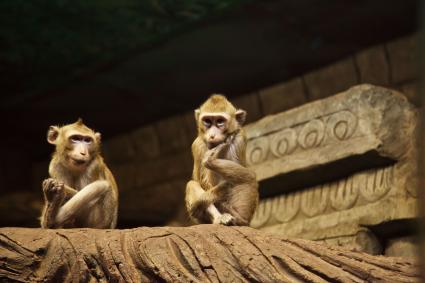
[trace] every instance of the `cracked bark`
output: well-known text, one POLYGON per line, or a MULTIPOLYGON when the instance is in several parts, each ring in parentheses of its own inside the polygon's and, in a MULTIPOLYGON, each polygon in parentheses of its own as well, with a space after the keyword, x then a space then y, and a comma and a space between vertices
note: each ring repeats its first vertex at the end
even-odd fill
POLYGON ((376 282, 419 282, 419 267, 413 260, 369 255, 305 240, 291 239, 268 235, 248 227, 230 227, 211 225, 199 225, 190 227, 161 227, 149 228, 145 227, 128 230, 65 229, 55 230, 20 228, 0 228, 0 282, 7 282, 176 282, 376 282))

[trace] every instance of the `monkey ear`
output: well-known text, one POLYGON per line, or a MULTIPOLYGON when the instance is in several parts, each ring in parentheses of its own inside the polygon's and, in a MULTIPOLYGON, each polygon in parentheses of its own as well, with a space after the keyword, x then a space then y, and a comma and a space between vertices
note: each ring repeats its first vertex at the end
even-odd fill
POLYGON ((241 126, 245 123, 247 112, 245 110, 239 109, 238 109, 235 114, 235 117, 237 121, 241 126))
POLYGON ((200 109, 196 109, 194 112, 196 122, 197 121, 198 121, 200 114, 200 109))
POLYGON ((55 126, 50 126, 47 135, 47 141, 51 144, 56 144, 56 141, 59 135, 59 127, 55 126))
POLYGON ((95 135, 96 142, 99 143, 101 142, 101 134, 98 132, 96 132, 95 135))

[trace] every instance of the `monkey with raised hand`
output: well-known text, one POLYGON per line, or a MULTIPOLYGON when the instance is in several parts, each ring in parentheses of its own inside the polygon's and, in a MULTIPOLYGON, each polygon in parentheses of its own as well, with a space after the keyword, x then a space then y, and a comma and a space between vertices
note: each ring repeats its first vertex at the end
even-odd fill
POLYGON ((246 117, 246 112, 241 109, 237 109, 222 95, 215 94, 210 97, 199 109, 195 110, 195 117, 198 129, 198 136, 192 144, 192 149, 194 164, 192 180, 187 183, 186 190, 186 206, 190 216, 199 223, 213 223, 227 225, 249 225, 258 204, 258 184, 255 173, 246 167, 246 137, 242 126, 246 117))
POLYGON ((117 222, 118 200, 118 192, 116 183, 112 174, 104 162, 100 154, 101 135, 84 125, 80 118, 77 122, 62 127, 50 126, 47 135, 47 141, 56 147, 49 166, 49 179, 44 180, 42 186, 45 202, 44 208, 40 219, 42 228, 78 228, 82 227, 99 228, 115 228, 117 222))

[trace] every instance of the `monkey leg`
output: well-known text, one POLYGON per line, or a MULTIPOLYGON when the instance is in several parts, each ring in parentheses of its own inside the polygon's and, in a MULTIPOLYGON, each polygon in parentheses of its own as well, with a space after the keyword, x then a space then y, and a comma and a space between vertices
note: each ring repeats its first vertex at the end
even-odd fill
POLYGON ((57 222, 56 224, 55 218, 57 214, 59 209, 63 202, 65 197, 64 190, 64 184, 54 179, 50 178, 43 181, 42 187, 45 201, 43 212, 41 218, 41 228, 53 228, 57 227, 57 222))
POLYGON ((86 186, 81 190, 79 191, 60 208, 57 214, 55 219, 58 224, 62 224, 74 219, 79 215, 81 211, 85 211, 96 205, 99 200, 103 199, 108 192, 111 192, 111 188, 109 183, 105 180, 98 180, 86 186))
POLYGON ((235 186, 227 191, 229 192, 227 202, 223 203, 223 207, 222 211, 230 213, 234 218, 232 225, 243 226, 248 226, 253 216, 258 204, 259 198, 258 188, 249 184, 242 184, 235 186))
POLYGON ((196 219, 201 223, 220 223, 224 224, 230 221, 231 215, 225 215, 221 213, 214 204, 214 195, 209 192, 204 190, 198 182, 192 180, 187 183, 186 190, 186 206, 190 216, 196 219))

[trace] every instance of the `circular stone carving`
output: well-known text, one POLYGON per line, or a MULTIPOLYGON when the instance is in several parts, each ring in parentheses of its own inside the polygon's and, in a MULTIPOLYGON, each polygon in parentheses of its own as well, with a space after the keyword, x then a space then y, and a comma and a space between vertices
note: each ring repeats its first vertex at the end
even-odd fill
POLYGON ((250 141, 247 146, 247 160, 248 164, 257 164, 263 162, 266 158, 268 153, 269 143, 268 138, 264 137, 260 137, 250 141))
POLYGON ((330 135, 334 137, 339 140, 345 140, 351 137, 355 131, 357 124, 357 118, 354 114, 349 111, 344 110, 331 115, 327 122, 328 128, 330 132, 330 135))
POLYGON ((297 137, 296 133, 294 129, 289 128, 282 131, 276 133, 270 136, 270 149, 273 154, 277 157, 280 157, 291 153, 296 149, 297 145, 297 140, 296 142, 297 137))
POLYGON ((324 124, 321 120, 315 119, 310 121, 301 129, 301 130, 298 137, 298 143, 305 149, 316 147, 321 143, 324 137, 324 128, 325 128, 324 124))

